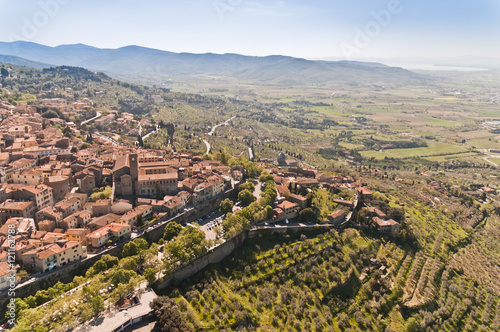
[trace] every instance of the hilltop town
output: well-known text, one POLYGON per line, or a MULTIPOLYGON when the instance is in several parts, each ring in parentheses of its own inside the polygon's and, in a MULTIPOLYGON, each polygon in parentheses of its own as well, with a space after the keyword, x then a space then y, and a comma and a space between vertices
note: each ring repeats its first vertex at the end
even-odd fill
MULTIPOLYGON (((134 319, 146 317, 154 310, 148 306, 156 295, 149 286, 184 303, 180 298, 188 298, 192 307, 181 307, 183 319, 197 326, 192 312, 199 310, 205 327, 252 325, 247 316, 228 308, 219 318, 214 299, 211 317, 207 317, 193 292, 194 282, 222 267, 228 279, 242 278, 242 285, 262 273, 271 276, 259 281, 261 290, 286 285, 286 274, 312 287, 300 295, 317 297, 318 285, 326 299, 337 289, 347 287, 354 292, 351 299, 336 298, 328 301, 353 309, 356 301, 392 303, 388 310, 400 316, 407 311, 419 316, 418 309, 435 301, 444 283, 463 284, 462 276, 481 282, 480 292, 498 293, 495 233, 490 231, 498 226, 498 184, 494 169, 485 160, 481 163, 403 161, 367 159, 346 148, 355 146, 343 124, 322 121, 316 130, 341 130, 334 140, 347 146, 311 153, 307 144, 299 151, 278 129, 260 137, 251 112, 236 102, 127 84, 82 69, 60 67, 39 71, 17 67, 0 92, 0 291, 5 294, 15 286, 20 319, 17 330, 42 323, 47 329, 62 330, 100 320, 119 330, 130 322, 123 312, 124 303, 147 294, 148 300, 135 308, 134 319), (367 299, 356 283, 367 287, 375 283, 383 295, 367 299), (323 274, 297 273, 293 264, 325 270, 323 274), (323 162, 337 153, 334 165, 323 162), (172 287, 178 281, 186 281, 187 287, 172 287), (43 318, 28 314, 46 311, 43 318), (491 249, 482 248, 481 243, 492 243, 491 249), (9 279, 15 269, 16 284, 9 279), (443 280, 430 286, 429 280, 443 280), (177 119, 164 116, 177 113, 177 119), (42 86, 44 80, 55 82, 42 86)), ((343 310, 337 311, 318 303, 317 309, 325 312, 323 320, 332 312, 339 327, 347 324, 343 310)), ((296 326, 308 325, 271 312, 262 323, 275 326, 277 320, 296 326)), ((248 300, 262 310, 263 294, 255 303, 251 285, 246 285, 248 300)), ((226 288, 229 297, 241 292, 231 281, 226 288)), ((384 328, 398 319, 396 315, 392 322, 374 320, 370 323, 384 328)), ((351 327, 369 324, 360 315, 351 327)), ((448 326, 461 322, 461 318, 448 318, 448 326)), ((480 304, 486 318, 490 302, 480 304)), ((274 303, 280 302, 278 293, 272 289, 274 303)), ((202 294, 204 283, 196 286, 202 294)))
MULTIPOLYGON (((25 281, 34 273, 38 275, 78 261, 114 245, 136 237, 148 225, 155 226, 155 220, 164 220, 202 204, 241 183, 245 175, 245 168, 241 165, 228 166, 217 160, 207 160, 201 156, 164 150, 150 150, 139 147, 116 144, 110 139, 94 135, 90 143, 75 136, 78 132, 76 125, 58 118, 43 118, 33 107, 23 104, 15 107, 4 100, 1 105, 0 144, 1 149, 0 158, 0 211, 2 254, 0 269, 6 276, 8 272, 6 236, 12 224, 16 228, 15 251, 19 281, 25 281)), ((306 209, 306 196, 294 193, 298 190, 305 194, 313 188, 358 189, 358 197, 371 198, 371 192, 350 176, 330 176, 315 170, 299 168, 296 160, 288 160, 281 152, 276 159, 263 159, 257 165, 267 169, 276 185, 279 196, 273 207, 272 214, 266 221, 277 222, 297 218, 300 210, 306 209)), ((86 98, 70 105, 58 98, 42 100, 43 105, 60 108, 63 113, 69 115, 79 112, 88 112, 88 105, 93 102, 86 98)), ((347 215, 355 203, 351 200, 337 199, 340 208, 330 213, 324 221, 339 225, 345 223, 347 215)), ((392 219, 385 220, 386 214, 375 208, 376 220, 383 232, 395 233, 400 225, 392 219)), ((122 124, 137 124, 131 115, 122 113, 116 121, 122 124)), ((115 114, 94 121, 102 121, 115 114)), ((7 289, 7 282, 0 288, 7 289)))

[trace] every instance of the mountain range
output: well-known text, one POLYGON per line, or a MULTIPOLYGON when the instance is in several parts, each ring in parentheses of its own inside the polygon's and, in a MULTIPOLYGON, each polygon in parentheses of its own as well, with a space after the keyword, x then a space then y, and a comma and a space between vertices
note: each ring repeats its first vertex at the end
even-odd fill
POLYGON ((210 53, 200 54, 171 52, 137 46, 128 46, 116 49, 102 49, 82 44, 66 45, 51 47, 30 42, 18 41, 14 42, 0 42, 0 61, 24 66, 43 67, 66 65, 82 67, 96 71, 101 71, 111 76, 137 83, 150 83, 155 81, 176 80, 191 78, 222 78, 256 82, 262 84, 296 85, 309 84, 343 83, 348 84, 392 83, 417 84, 429 80, 425 76, 400 68, 388 66, 375 62, 337 61, 315 61, 279 55, 260 57, 235 54, 216 54, 210 53))

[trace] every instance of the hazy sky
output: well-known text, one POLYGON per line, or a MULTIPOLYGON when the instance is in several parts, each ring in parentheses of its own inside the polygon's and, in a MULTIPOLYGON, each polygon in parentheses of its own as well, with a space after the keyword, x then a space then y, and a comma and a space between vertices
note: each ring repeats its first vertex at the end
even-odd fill
POLYGON ((238 53, 250 55, 281 54, 302 57, 407 57, 444 57, 470 55, 500 57, 500 0, 288 0, 154 0, 24 0, 0 0, 0 41, 26 40, 52 46, 79 43, 105 48, 115 48, 128 45, 137 45, 178 52, 191 52, 238 53))

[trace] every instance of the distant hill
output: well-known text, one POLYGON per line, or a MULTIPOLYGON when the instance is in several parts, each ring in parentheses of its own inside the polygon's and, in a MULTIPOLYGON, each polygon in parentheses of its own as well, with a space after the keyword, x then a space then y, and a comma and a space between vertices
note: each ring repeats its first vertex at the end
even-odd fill
POLYGON ((25 59, 20 57, 8 55, 0 55, 0 63, 12 64, 15 65, 28 67, 39 68, 39 69, 46 68, 50 67, 51 65, 38 62, 25 59))
POLYGON ((404 69, 391 67, 377 63, 346 61, 314 61, 286 56, 275 55, 263 57, 247 56, 236 54, 208 54, 176 53, 135 46, 128 46, 117 49, 102 49, 80 44, 51 47, 29 42, 18 41, 9 43, 0 42, 0 54, 21 57, 31 61, 61 65, 77 66, 104 72, 112 76, 141 83, 147 80, 155 79, 162 80, 174 78, 178 79, 190 77, 222 77, 253 81, 266 84, 297 85, 306 84, 319 84, 331 82, 354 84, 381 83, 421 83, 427 80, 426 77, 404 69))

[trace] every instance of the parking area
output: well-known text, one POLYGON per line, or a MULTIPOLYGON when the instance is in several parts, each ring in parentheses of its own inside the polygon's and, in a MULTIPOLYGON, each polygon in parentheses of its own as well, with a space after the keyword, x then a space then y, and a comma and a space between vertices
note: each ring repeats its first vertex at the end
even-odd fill
POLYGON ((215 239, 222 236, 220 235, 223 234, 222 226, 222 222, 225 216, 215 210, 208 214, 203 217, 192 221, 199 224, 201 229, 204 231, 208 240, 215 239))

